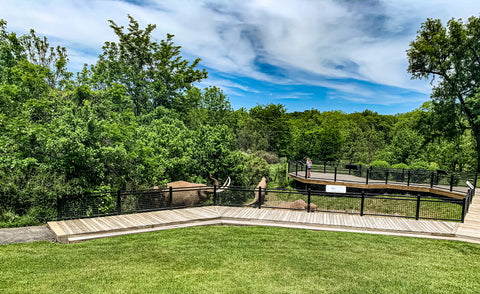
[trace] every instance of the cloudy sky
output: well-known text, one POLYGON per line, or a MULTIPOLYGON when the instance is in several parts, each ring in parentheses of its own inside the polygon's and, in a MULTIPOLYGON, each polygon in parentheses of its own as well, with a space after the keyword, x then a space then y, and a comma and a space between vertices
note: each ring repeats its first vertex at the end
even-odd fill
POLYGON ((412 80, 406 71, 408 64, 405 52, 420 26, 428 18, 440 18, 445 22, 453 17, 465 19, 473 15, 480 16, 480 1, 474 0, 249 0, 73 0, 64 1, 43 0, 0 0, 0 18, 7 20, 7 29, 24 35, 32 27, 38 34, 47 36, 51 44, 65 46, 69 53, 71 71, 78 71, 84 63, 94 64, 104 42, 116 40, 107 20, 112 19, 118 24, 128 24, 128 13, 143 25, 156 23, 157 27, 153 34, 158 41, 170 33, 175 35, 174 42, 182 47, 182 55, 187 59, 202 58, 201 65, 209 71, 209 77, 201 86, 215 85, 223 89, 235 109, 242 107, 249 109, 259 104, 279 103, 285 105, 289 112, 316 109, 321 110, 342 110, 348 113, 368 109, 384 114, 394 114, 413 110, 429 99, 430 86, 427 81, 412 80))

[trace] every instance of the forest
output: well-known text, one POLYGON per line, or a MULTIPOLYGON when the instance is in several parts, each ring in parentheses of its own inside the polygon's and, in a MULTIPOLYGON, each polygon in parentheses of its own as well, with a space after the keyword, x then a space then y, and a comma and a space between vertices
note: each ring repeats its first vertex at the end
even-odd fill
MULTIPOLYGON (((181 47, 174 43, 174 35, 168 34, 163 41, 153 40, 154 24, 143 28, 130 16, 127 28, 110 21, 110 26, 118 38, 118 42, 105 42, 95 64, 86 64, 79 73, 68 72, 68 53, 65 47, 51 46, 46 37, 38 36, 33 29, 28 34, 20 35, 8 31, 6 20, 0 20, 0 226, 37 224, 54 218, 56 197, 88 191, 104 191, 145 189, 178 180, 209 184, 208 174, 220 179, 230 176, 234 186, 255 186, 263 175, 272 178, 272 174, 282 172, 287 161, 302 160, 307 156, 316 161, 337 161, 397 168, 428 169, 443 169, 451 171, 478 171, 478 152, 473 124, 446 100, 432 99, 411 112, 393 115, 383 115, 368 110, 352 113, 311 109, 303 112, 290 112, 281 104, 260 104, 250 109, 233 109, 227 96, 215 85, 200 89, 197 84, 208 77, 208 72, 200 67, 200 58, 190 62, 181 56, 181 47), (447 107, 449 116, 440 116, 438 111, 447 107)), ((414 45, 418 40, 411 44, 409 72, 420 77, 417 52, 414 45)))

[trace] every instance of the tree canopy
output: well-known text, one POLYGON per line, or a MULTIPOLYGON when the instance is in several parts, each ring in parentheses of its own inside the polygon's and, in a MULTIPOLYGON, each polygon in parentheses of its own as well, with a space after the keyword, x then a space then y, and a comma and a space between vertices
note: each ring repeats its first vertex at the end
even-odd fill
MULTIPOLYGON (((461 20, 451 19, 445 27, 439 19, 428 19, 421 27, 415 41, 411 42, 410 47, 407 51, 409 62, 408 72, 412 74, 412 78, 429 79, 433 85, 433 91, 431 95, 433 102, 433 108, 436 118, 441 120, 440 126, 451 136, 460 135, 466 127, 470 128, 476 142, 477 162, 480 161, 480 79, 480 18, 472 17, 465 23, 461 20)), ((477 172, 480 167, 477 163, 477 172)))

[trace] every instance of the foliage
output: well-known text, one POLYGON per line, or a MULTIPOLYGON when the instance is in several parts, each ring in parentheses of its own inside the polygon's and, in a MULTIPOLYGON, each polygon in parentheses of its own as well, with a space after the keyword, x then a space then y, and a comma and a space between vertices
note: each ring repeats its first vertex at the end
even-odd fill
POLYGON ((390 168, 390 164, 388 162, 379 160, 375 160, 377 161, 374 161, 370 163, 370 167, 381 169, 383 169, 390 168))
POLYGON ((118 37, 119 42, 105 42, 102 53, 97 63, 91 67, 91 83, 100 89, 104 89, 117 84, 124 85, 128 94, 134 102, 134 111, 136 115, 148 112, 159 106, 163 106, 167 108, 173 108, 181 112, 188 108, 191 101, 185 98, 192 97, 182 93, 191 88, 192 84, 208 77, 205 69, 201 70, 196 69, 201 59, 194 60, 191 64, 180 56, 180 46, 175 46, 172 40, 175 35, 167 34, 167 38, 159 43, 151 40, 151 34, 156 26, 149 23, 145 29, 141 29, 137 21, 129 15, 129 24, 127 30, 122 26, 117 25, 113 20, 109 20, 110 26, 118 37))
POLYGON ((468 126, 471 130, 476 142, 477 160, 477 171, 480 171, 480 123, 480 114, 478 89, 480 84, 480 65, 479 61, 480 51, 480 18, 471 16, 466 24, 461 20, 451 19, 445 27, 439 19, 428 19, 422 24, 415 41, 411 42, 410 48, 407 52, 409 60, 408 72, 415 78, 428 79, 435 82, 432 93, 433 107, 436 118, 440 123, 435 125, 442 130, 446 130, 448 135, 455 137, 461 135, 464 129, 468 126))
POLYGON ((391 168, 394 169, 407 169, 410 167, 407 164, 403 163, 399 163, 391 165, 391 168))

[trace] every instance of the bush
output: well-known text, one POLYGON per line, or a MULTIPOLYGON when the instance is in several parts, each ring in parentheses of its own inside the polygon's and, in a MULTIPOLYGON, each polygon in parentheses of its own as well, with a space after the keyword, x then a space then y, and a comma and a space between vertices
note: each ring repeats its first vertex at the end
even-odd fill
POLYGON ((390 167, 393 169, 407 169, 410 167, 407 164, 403 163, 397 163, 399 164, 395 164, 390 167))
POLYGON ((385 169, 390 168, 390 164, 386 161, 381 160, 377 160, 370 163, 370 167, 377 169, 385 169))
POLYGON ((393 180, 397 182, 402 182, 406 181, 406 171, 404 170, 408 169, 408 165, 404 163, 399 163, 391 166, 392 169, 390 173, 393 180))
POLYGON ((270 166, 270 172, 269 176, 274 188, 285 188, 289 186, 289 181, 287 177, 287 159, 285 158, 281 158, 279 163, 271 165, 270 166))
POLYGON ((266 160, 268 164, 276 164, 280 162, 280 160, 278 156, 274 153, 265 151, 258 151, 254 154, 257 156, 266 160))
POLYGON ((418 183, 428 183, 430 182, 431 172, 435 170, 435 168, 431 166, 429 162, 423 161, 414 161, 409 166, 412 171, 411 174, 411 182, 418 183))
POLYGON ((384 180, 385 178, 385 169, 386 169, 390 168, 390 164, 388 162, 380 160, 375 160, 377 161, 373 161, 370 165, 370 178, 376 180, 384 180))

